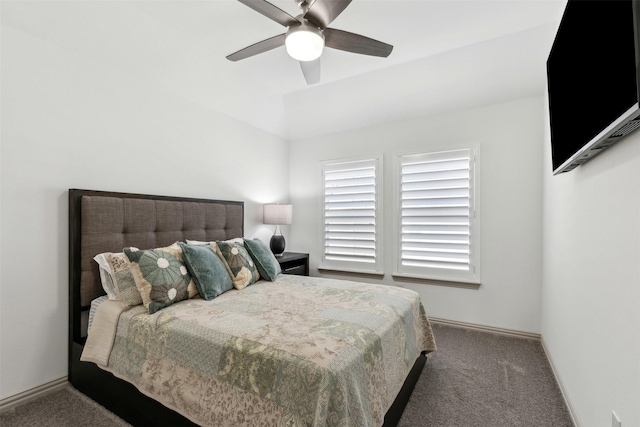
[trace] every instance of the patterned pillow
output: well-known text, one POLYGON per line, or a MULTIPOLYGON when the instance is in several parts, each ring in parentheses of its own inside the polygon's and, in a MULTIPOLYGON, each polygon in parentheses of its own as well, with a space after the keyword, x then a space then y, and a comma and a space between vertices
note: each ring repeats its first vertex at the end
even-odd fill
POLYGON ((211 248, 215 251, 223 262, 232 279, 233 286, 237 289, 242 289, 260 279, 259 273, 251 257, 248 253, 243 244, 239 243, 233 243, 220 241, 209 244, 211 248))
POLYGON ((267 247, 265 243, 258 239, 249 240, 245 239, 245 247, 253 260, 262 278, 272 281, 281 273, 281 267, 271 250, 267 247))
POLYGON ((128 257, 123 253, 105 253, 104 257, 109 267, 111 275, 111 279, 116 293, 116 299, 121 301, 128 306, 136 306, 142 304, 142 298, 138 290, 131 270, 131 266, 128 257))
POLYGON ((233 288, 231 278, 223 262, 210 246, 194 245, 179 243, 182 250, 185 263, 189 272, 192 276, 200 294, 206 300, 211 300, 223 293, 233 288))
POLYGON ((124 252, 130 261, 132 271, 136 286, 142 298, 142 302, 148 309, 150 314, 179 301, 195 297, 198 293, 197 288, 190 275, 183 260, 182 249, 175 243, 170 246, 161 248, 142 250, 135 248, 125 248, 124 252))

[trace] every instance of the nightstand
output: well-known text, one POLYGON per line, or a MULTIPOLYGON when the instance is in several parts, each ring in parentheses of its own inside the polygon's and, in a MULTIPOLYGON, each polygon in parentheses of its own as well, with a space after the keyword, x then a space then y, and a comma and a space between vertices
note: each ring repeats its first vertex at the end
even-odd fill
POLYGON ((281 267, 283 274, 300 275, 305 276, 309 276, 309 254, 307 253, 286 252, 280 257, 276 257, 281 267))

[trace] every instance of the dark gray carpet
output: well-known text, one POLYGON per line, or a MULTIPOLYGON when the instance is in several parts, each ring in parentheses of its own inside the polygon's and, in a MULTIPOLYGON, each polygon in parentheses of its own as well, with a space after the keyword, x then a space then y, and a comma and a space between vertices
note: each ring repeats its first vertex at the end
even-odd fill
POLYGON ((0 414, 0 426, 5 427, 73 427, 77 426, 106 427, 130 427, 130 425, 121 419, 69 385, 65 388, 32 401, 0 414))
POLYGON ((400 422, 398 427, 433 427, 437 426, 466 427, 574 427, 541 344, 538 340, 520 338, 434 324, 433 328, 438 349, 427 362, 400 422))
MULTIPOLYGON (((573 427, 571 420, 541 345, 539 341, 512 337, 434 324, 434 330, 438 351, 428 360, 400 422, 398 427, 433 427, 437 426, 460 427, 573 427)), ((64 389, 0 414, 0 425, 4 427, 65 427, 70 426, 115 427, 130 427, 126 423, 70 386, 64 389)))

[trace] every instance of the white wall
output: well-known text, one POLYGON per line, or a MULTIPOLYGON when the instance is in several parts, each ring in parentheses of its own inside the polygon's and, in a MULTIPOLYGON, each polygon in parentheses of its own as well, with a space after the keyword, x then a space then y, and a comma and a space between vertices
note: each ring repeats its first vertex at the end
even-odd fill
POLYGON ((623 426, 640 426, 640 131, 630 135, 588 162, 568 173, 555 176, 551 175, 551 157, 547 116, 545 125, 543 177, 544 211, 542 329, 543 340, 579 422, 584 427, 611 426, 612 409, 619 416, 623 426))
MULTIPOLYGON (((541 208, 542 187, 540 142, 542 138, 542 97, 536 97, 454 113, 410 120, 327 136, 291 142, 290 155, 290 195, 294 208, 293 224, 287 237, 288 249, 310 253, 311 274, 319 275, 317 268, 321 258, 321 161, 335 159, 382 154, 384 158, 384 250, 386 254, 384 261, 385 277, 381 280, 366 277, 356 279, 409 287, 419 292, 428 314, 439 318, 536 333, 540 331, 542 215, 541 208), (436 149, 478 142, 481 146, 482 284, 478 290, 394 281, 390 275, 392 271, 392 174, 393 154, 398 153, 436 149)), ((355 277, 333 275, 349 279, 355 277)))
MULTIPOLYGON (((1 110, 2 114, 1 179, 1 242, 2 264, 0 288, 0 399, 10 396, 67 375, 68 269, 68 188, 74 188, 245 201, 245 235, 268 239, 272 231, 261 224, 263 202, 288 202, 288 142, 245 125, 152 84, 148 79, 127 70, 128 64, 113 65, 98 61, 99 52, 89 58, 32 36, 2 23, 1 110)), ((175 79, 181 79, 178 66, 175 79)))

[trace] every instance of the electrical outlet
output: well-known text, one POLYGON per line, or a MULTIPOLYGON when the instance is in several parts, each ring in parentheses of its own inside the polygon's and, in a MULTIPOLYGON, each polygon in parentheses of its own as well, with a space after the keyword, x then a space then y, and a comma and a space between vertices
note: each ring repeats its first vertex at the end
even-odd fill
POLYGON ((622 427, 622 424, 616 413, 613 410, 612 412, 612 427, 622 427))

